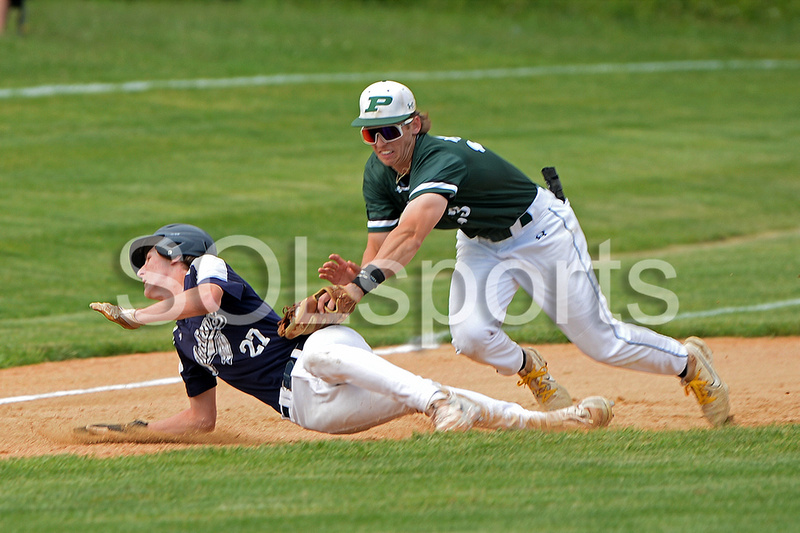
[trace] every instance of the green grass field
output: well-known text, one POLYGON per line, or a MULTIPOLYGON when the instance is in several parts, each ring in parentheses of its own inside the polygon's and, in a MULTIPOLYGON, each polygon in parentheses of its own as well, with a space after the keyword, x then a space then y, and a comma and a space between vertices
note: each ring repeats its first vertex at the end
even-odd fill
POLYGON ((5 531, 259 531, 282 529, 297 531, 458 531, 497 532, 541 530, 586 532, 603 531, 789 531, 800 514, 797 496, 800 486, 800 431, 795 427, 654 433, 627 430, 574 434, 488 433, 424 435, 397 442, 318 442, 247 449, 211 448, 145 457, 89 460, 65 456, 0 462, 0 523, 5 531))
MULTIPOLYGON (((31 0, 26 35, 9 30, 0 39, 0 368, 55 360, 171 349, 169 325, 128 332, 112 326, 88 309, 89 301, 129 301, 142 306, 141 285, 124 272, 119 255, 128 240, 172 221, 194 223, 235 244, 221 254, 278 308, 317 288, 316 269, 332 251, 358 261, 366 236, 359 176, 369 152, 350 125, 362 87, 386 76, 408 83, 433 121, 433 134, 467 136, 500 153, 538 180, 540 167, 556 165, 595 255, 605 246, 619 265, 608 276, 611 308, 627 319, 678 314, 651 327, 671 335, 799 335, 800 263, 800 105, 800 8, 793 0, 694 0, 524 1, 435 0, 382 3, 371 1, 147 1, 31 0), (170 80, 225 80, 233 77, 252 81, 213 88, 169 88, 170 80), (636 289, 639 280, 673 293, 680 308, 636 289), (674 277, 655 267, 632 277, 644 260, 673 267, 674 277), (105 93, 73 88, 97 83, 112 84, 105 93), (281 267, 270 271, 264 260, 271 253, 281 267), (51 94, 30 96, 34 87, 48 87, 51 94), (770 311, 748 310, 763 304, 780 304, 770 311), (132 90, 128 82, 153 82, 132 90), (273 77, 252 85, 254 76, 273 77)), ((99 460, 64 457, 0 462, 0 529, 8 531, 76 530, 94 526, 123 531, 232 529, 252 532, 279 526, 365 531, 516 531, 539 527, 559 531, 642 531, 784 529, 799 518, 796 427, 667 434, 614 431, 572 436, 483 435, 422 437, 399 443, 332 443, 245 450, 201 450, 144 458, 99 460)), ((422 300, 444 312, 448 288, 446 271, 431 279, 431 266, 453 258, 453 232, 438 232, 430 238, 404 277, 390 284, 408 295, 410 312, 387 328, 355 315, 351 323, 375 346, 407 342, 425 333, 446 334, 446 326, 431 320, 422 300)), ((533 343, 563 339, 544 316, 509 328, 515 338, 533 343)), ((374 295, 370 307, 386 317, 395 311, 395 301, 374 295)), ((511 312, 521 316, 531 303, 520 295, 511 312)))

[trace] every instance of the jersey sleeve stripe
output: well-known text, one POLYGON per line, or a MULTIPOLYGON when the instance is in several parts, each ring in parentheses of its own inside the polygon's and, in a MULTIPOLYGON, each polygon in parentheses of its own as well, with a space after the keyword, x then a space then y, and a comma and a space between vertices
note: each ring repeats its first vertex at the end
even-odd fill
POLYGON ((409 197, 412 197, 423 192, 432 192, 443 193, 452 198, 458 191, 458 186, 453 184, 442 182, 427 182, 421 184, 410 193, 409 197))
POLYGON ((375 229, 386 228, 395 226, 399 223, 399 219, 394 219, 390 220, 372 220, 368 221, 367 226, 370 229, 375 229))

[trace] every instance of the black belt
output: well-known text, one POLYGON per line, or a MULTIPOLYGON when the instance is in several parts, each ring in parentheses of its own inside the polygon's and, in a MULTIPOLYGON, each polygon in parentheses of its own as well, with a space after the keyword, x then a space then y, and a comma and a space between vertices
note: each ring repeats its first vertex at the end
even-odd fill
MULTIPOLYGON (((488 239, 494 242, 499 242, 512 236, 511 227, 488 231, 478 236, 488 239)), ((527 211, 520 216, 518 220, 522 228, 532 221, 532 215, 527 211)))

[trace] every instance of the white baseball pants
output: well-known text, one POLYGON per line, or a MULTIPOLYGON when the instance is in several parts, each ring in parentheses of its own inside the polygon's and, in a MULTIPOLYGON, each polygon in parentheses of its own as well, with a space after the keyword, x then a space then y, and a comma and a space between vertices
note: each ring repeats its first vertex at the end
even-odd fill
MULTIPOLYGON (((394 365, 374 353, 364 339, 352 329, 342 326, 330 326, 310 335, 297 359, 291 374, 291 389, 282 388, 280 402, 291 421, 307 429, 334 434, 353 433, 373 427, 407 414, 427 411, 433 400, 446 397, 442 386, 432 380, 423 378, 394 365)), ((479 426, 492 429, 525 429, 528 419, 545 420, 546 413, 525 410, 518 404, 497 400, 473 391, 449 387, 452 391, 465 396, 482 406, 487 417, 479 426)))
POLYGON ((533 220, 522 228, 519 221, 512 227, 512 237, 499 242, 481 238, 470 238, 459 231, 457 235, 455 271, 451 283, 449 308, 452 342, 458 352, 472 359, 495 367, 500 374, 511 375, 519 371, 522 364, 522 350, 501 328, 513 296, 521 286, 579 350, 601 363, 652 373, 678 375, 686 367, 687 351, 680 342, 642 327, 621 322, 613 317, 594 273, 584 234, 568 201, 562 202, 546 189, 540 189, 528 210, 533 220))

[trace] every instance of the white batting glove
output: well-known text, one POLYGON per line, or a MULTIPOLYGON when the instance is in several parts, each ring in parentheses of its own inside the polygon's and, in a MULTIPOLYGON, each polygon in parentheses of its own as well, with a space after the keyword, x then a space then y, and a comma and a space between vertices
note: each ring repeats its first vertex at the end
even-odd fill
POLYGON ((116 305, 109 303, 103 303, 95 302, 90 304, 91 309, 99 312, 104 315, 107 319, 118 324, 125 329, 136 329, 140 327, 144 324, 136 320, 134 316, 135 309, 122 308, 116 305))

